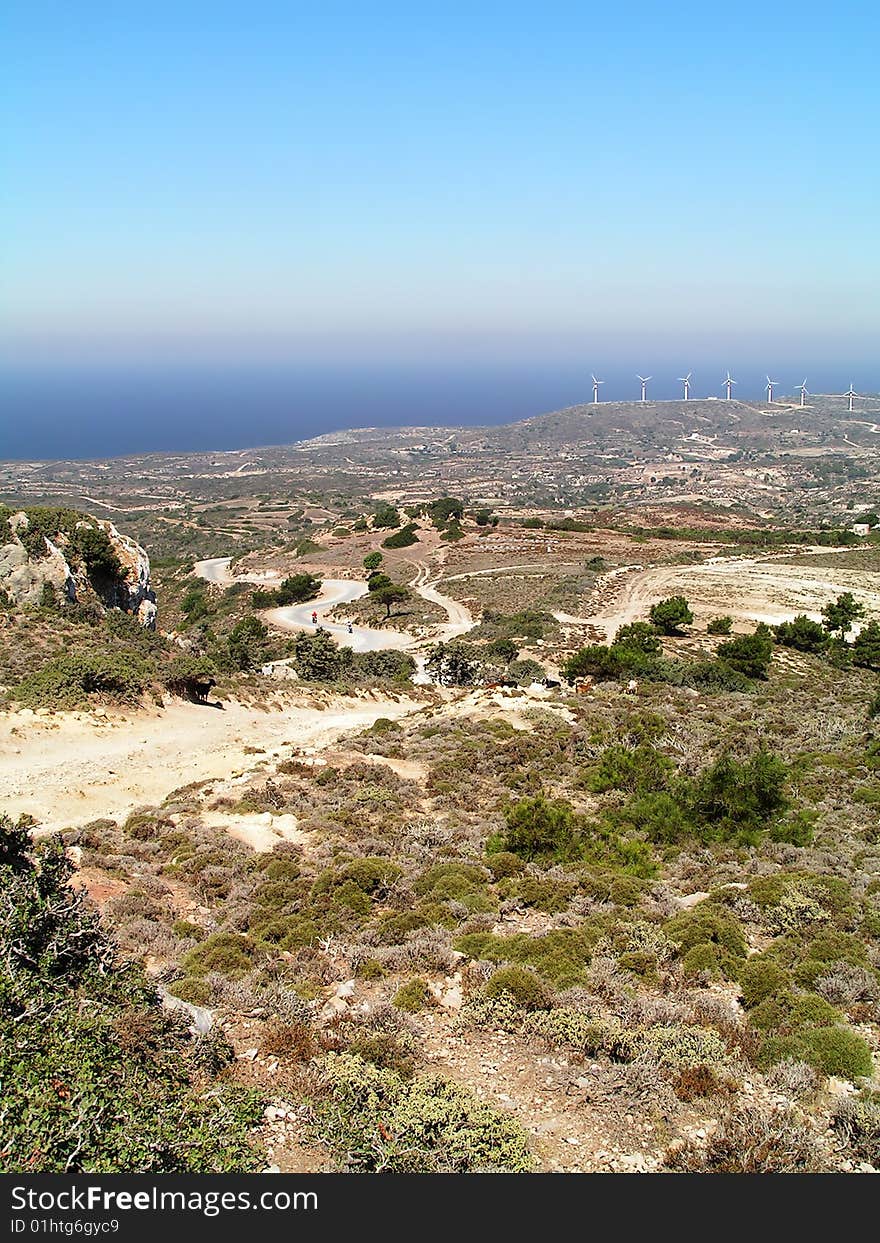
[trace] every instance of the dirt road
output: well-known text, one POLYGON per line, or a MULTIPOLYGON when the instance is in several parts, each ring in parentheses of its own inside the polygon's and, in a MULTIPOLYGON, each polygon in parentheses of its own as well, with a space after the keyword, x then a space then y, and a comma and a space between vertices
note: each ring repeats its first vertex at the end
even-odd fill
POLYGON ((667 595, 682 594, 687 597, 698 621, 704 622, 717 615, 730 615, 735 621, 777 623, 803 613, 818 619, 823 603, 848 590, 866 607, 869 617, 880 617, 880 576, 862 571, 811 565, 810 555, 826 555, 836 550, 818 549, 804 550, 799 564, 784 564, 781 558, 791 559, 791 550, 772 556, 712 558, 694 565, 663 565, 646 568, 632 567, 599 581, 595 598, 598 610, 592 617, 581 619, 604 631, 611 640, 622 625, 646 619, 651 605, 667 595))
POLYGON ((222 709, 176 701, 155 714, 97 719, 78 713, 44 718, 20 713, 0 715, 0 807, 13 817, 29 812, 43 829, 81 825, 99 817, 123 818, 138 805, 160 803, 173 789, 205 779, 228 779, 236 773, 252 770, 264 753, 277 754, 287 745, 323 747, 350 729, 367 727, 379 717, 397 718, 421 707, 416 701, 386 698, 340 699, 330 701, 326 708, 303 706, 280 711, 265 711, 231 702, 222 709))

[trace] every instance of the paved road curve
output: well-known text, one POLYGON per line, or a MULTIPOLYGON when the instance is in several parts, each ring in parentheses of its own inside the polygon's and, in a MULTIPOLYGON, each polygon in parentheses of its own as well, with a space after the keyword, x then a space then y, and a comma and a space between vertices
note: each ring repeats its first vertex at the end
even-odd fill
POLYGON ((265 615, 267 622, 281 629, 293 631, 314 630, 319 626, 332 634, 340 646, 347 646, 358 652, 393 648, 401 650, 413 647, 416 641, 411 634, 390 629, 376 629, 352 624, 351 631, 345 622, 333 622, 326 620, 327 614, 339 605, 358 599, 368 592, 364 582, 326 579, 317 598, 309 602, 269 610, 265 615), (317 623, 313 622, 313 614, 317 614, 317 623))

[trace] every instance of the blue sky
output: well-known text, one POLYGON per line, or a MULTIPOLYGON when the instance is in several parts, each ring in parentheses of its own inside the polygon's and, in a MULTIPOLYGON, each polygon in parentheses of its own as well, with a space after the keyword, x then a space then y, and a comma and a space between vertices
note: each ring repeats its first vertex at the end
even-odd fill
POLYGON ((117 3, 8 0, 4 25, 2 246, 4 251, 0 346, 7 362, 230 359, 393 360, 623 360, 758 357, 869 359, 880 325, 878 9, 865 3, 662 4, 372 3, 117 3))

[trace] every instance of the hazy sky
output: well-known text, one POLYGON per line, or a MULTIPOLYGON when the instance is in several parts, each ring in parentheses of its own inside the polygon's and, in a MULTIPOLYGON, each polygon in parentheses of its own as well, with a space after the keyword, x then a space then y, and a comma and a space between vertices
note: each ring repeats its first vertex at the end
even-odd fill
POLYGON ((2 347, 6 359, 308 358, 329 360, 559 357, 656 358, 771 351, 871 357, 880 323, 879 7, 866 3, 533 3, 378 3, 152 0, 149 4, 7 0, 3 39, 2 347))

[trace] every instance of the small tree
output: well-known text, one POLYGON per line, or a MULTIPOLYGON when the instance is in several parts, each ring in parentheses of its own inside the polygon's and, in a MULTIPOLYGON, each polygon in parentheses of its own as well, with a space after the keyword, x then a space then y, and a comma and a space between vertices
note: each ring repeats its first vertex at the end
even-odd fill
POLYGON ((111 539, 103 530, 86 526, 75 529, 70 541, 70 548, 74 554, 80 557, 90 579, 103 580, 124 580, 127 576, 128 572, 119 559, 111 539))
POLYGON ((389 549, 397 549, 411 546, 419 542, 416 534, 417 528, 416 523, 409 523, 382 540, 382 547, 389 549))
POLYGON ((733 624, 733 619, 728 615, 713 618, 707 625, 707 633, 711 635, 727 635, 731 633, 733 624))
POLYGON ((519 653, 518 647, 510 638, 500 637, 491 642, 488 646, 487 651, 488 655, 503 663, 501 664, 507 665, 516 660, 519 653))
POLYGON ((227 643, 228 659, 233 669, 247 671, 257 668, 264 663, 268 647, 268 629, 257 616, 249 616, 238 622, 230 633, 227 643))
POLYGON ((83 890, 70 885, 73 868, 58 839, 31 845, 26 832, 2 815, 0 823, 0 1073, 2 1096, 4 1168, 38 1174, 112 1173, 129 1168, 152 1174, 237 1172, 258 1168, 266 1162, 251 1138, 264 1109, 260 1098, 221 1080, 209 1085, 192 1073, 198 1045, 189 1038, 186 1025, 162 1007, 158 993, 139 968, 124 961, 83 890))
POLYGON ((304 602, 315 598, 319 593, 323 584, 321 580, 310 573, 303 572, 287 577, 282 581, 277 590, 277 596, 278 604, 282 606, 294 603, 304 602))
POLYGON ((319 593, 323 584, 321 580, 309 573, 304 572, 285 578, 276 589, 258 589, 252 593, 252 606, 258 609, 285 606, 314 599, 319 593))
POLYGON ((390 619, 392 606, 409 601, 411 597, 411 593, 407 587, 391 583, 372 593, 372 599, 385 607, 386 611, 385 615, 386 619, 390 619))
POLYGON ((368 578, 378 570, 383 561, 383 555, 378 549, 366 554, 363 560, 363 566, 367 573, 368 578))
POLYGON ((294 640, 293 655, 294 668, 302 679, 308 681, 335 681, 342 677, 352 667, 354 655, 350 648, 340 648, 329 633, 320 627, 314 633, 304 632, 299 633, 294 640))
POLYGON ((507 829, 504 842, 504 849, 528 860, 543 856, 566 857, 571 854, 575 839, 575 819, 572 806, 564 800, 548 800, 545 795, 541 794, 533 798, 525 798, 505 810, 507 829))
POLYGON ((850 591, 839 596, 836 601, 830 602, 823 607, 822 612, 824 620, 824 627, 829 634, 839 633, 841 637, 850 631, 854 622, 864 616, 865 610, 863 606, 857 602, 850 591))
POLYGON ((605 645, 597 644, 583 647, 569 657, 561 667, 562 674, 568 683, 572 684, 579 678, 590 676, 607 678, 612 681, 620 676, 623 666, 619 651, 605 645))
POLYGON ((823 625, 802 614, 795 617, 792 621, 780 623, 773 628, 774 638, 777 643, 804 652, 817 652, 825 646, 828 640, 828 634, 823 625))
POLYGON ((628 648, 648 655, 655 654, 660 651, 660 642, 654 625, 646 622, 637 622, 620 627, 615 637, 613 646, 628 648))
POLYGON ((429 518, 438 529, 444 526, 451 520, 459 520, 463 517, 464 509, 464 501, 453 497, 443 497, 431 503, 426 509, 429 518))
POLYGON ((719 659, 727 663, 732 668, 750 678, 762 679, 766 678, 772 655, 773 642, 769 628, 757 629, 753 634, 739 636, 719 645, 717 653, 719 659))
POLYGON ((880 623, 872 621, 862 628, 852 645, 852 656, 854 664, 880 671, 880 623))
POLYGON ((694 788, 693 809, 697 819, 711 826, 709 836, 715 828, 725 835, 754 831, 764 827, 787 808, 788 802, 784 789, 787 777, 786 765, 762 746, 749 760, 740 763, 727 751, 699 776, 694 788))
POLYGON ((661 632, 666 635, 672 636, 680 633, 683 626, 692 625, 694 618, 686 597, 678 595, 661 600, 653 605, 649 614, 650 621, 661 632))
POLYGON ((355 654, 354 670, 360 677, 371 680, 393 680, 399 682, 409 681, 416 669, 416 662, 408 653, 392 649, 382 649, 355 654))
POLYGON ((453 640, 447 643, 441 642, 430 649, 426 661, 426 671, 442 685, 453 686, 468 686, 474 684, 480 672, 479 653, 473 645, 463 643, 459 640, 453 640))
POLYGON ((378 506, 373 516, 373 524, 374 528, 396 528, 400 526, 402 520, 399 510, 393 505, 385 503, 378 506))

